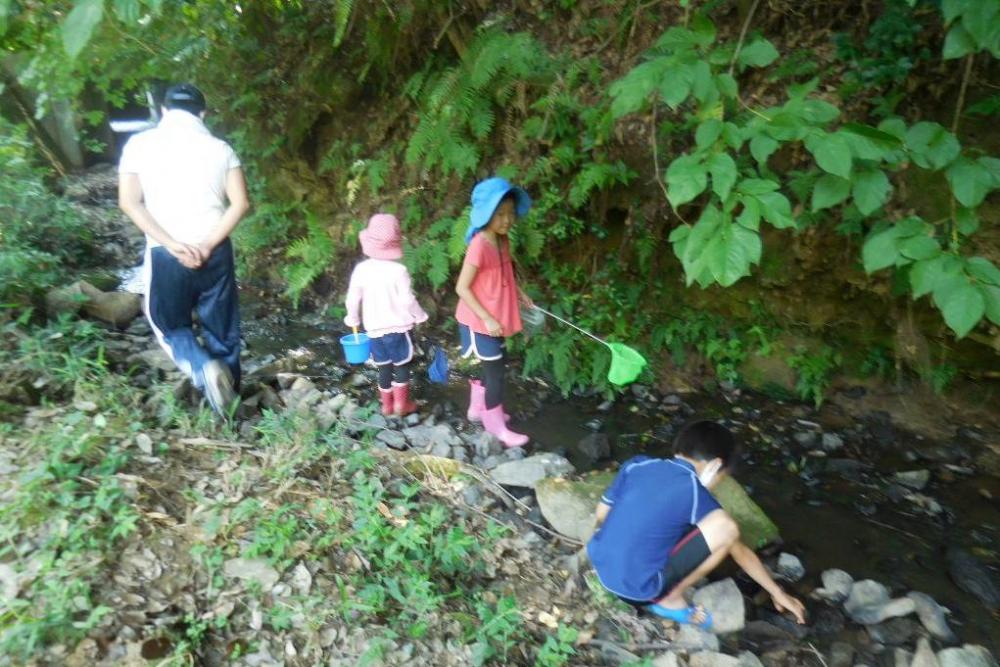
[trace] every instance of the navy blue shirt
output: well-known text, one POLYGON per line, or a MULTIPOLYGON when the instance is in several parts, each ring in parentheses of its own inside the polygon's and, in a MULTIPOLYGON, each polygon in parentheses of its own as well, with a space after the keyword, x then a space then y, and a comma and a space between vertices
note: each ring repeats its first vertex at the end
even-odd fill
POLYGON ((604 522, 588 543, 588 553, 602 584, 615 595, 636 600, 652 600, 660 594, 664 584, 663 573, 673 547, 706 515, 720 507, 719 503, 700 482, 692 465, 681 459, 658 459, 645 456, 637 456, 625 462, 601 499, 611 508, 604 522))

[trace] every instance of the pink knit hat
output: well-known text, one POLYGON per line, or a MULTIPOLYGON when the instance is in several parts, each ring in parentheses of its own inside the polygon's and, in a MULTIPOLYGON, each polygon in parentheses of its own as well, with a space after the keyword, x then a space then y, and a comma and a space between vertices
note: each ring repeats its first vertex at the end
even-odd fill
POLYGON ((375 259, 397 260, 403 257, 401 242, 402 238, 400 224, 397 218, 390 214, 380 213, 372 216, 369 221, 367 228, 360 232, 359 237, 363 252, 366 256, 375 259))

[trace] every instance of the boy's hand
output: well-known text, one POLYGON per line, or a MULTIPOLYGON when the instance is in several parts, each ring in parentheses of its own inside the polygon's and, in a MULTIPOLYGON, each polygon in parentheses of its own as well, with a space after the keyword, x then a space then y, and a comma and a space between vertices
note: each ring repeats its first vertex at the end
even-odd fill
POLYGON ((794 615, 798 624, 805 624, 805 609, 803 603, 796 598, 789 595, 782 590, 772 596, 772 600, 775 607, 779 612, 789 612, 794 615))

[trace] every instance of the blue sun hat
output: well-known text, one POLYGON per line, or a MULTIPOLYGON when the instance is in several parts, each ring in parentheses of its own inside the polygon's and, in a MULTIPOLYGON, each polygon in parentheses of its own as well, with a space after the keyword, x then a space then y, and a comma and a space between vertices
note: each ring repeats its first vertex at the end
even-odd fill
POLYGON ((515 212, 520 217, 527 213, 531 205, 531 200, 529 196, 522 188, 514 186, 501 177, 492 177, 480 182, 474 187, 471 197, 471 207, 469 227, 465 236, 465 243, 470 243, 474 235, 488 224, 500 202, 508 192, 515 192, 515 212))

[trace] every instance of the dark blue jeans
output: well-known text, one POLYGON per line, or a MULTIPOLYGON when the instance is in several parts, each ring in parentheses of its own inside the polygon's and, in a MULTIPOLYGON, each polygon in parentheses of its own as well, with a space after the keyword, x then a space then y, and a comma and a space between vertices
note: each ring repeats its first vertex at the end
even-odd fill
POLYGON ((230 368, 236 388, 240 381, 240 323, 232 244, 228 239, 215 248, 206 262, 198 269, 185 268, 165 247, 150 248, 146 273, 146 313, 157 339, 179 368, 191 378, 194 385, 200 389, 204 387, 203 366, 212 359, 220 359, 230 368), (196 308, 199 314, 201 343, 194 333, 192 313, 196 308))

